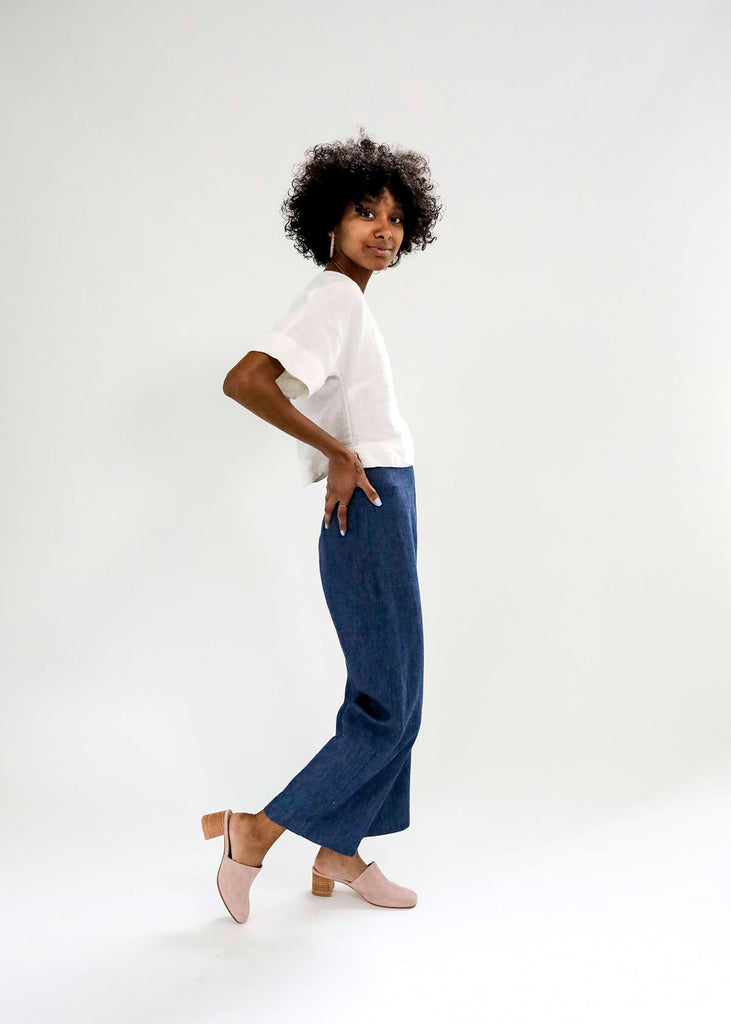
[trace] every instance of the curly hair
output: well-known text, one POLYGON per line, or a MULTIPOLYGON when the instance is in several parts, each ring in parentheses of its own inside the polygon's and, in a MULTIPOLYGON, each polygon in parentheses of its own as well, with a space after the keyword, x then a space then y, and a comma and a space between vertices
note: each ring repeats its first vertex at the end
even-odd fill
POLYGON ((306 150, 306 159, 296 167, 296 172, 281 209, 285 222, 285 235, 293 240, 296 251, 321 266, 329 261, 330 240, 328 233, 341 219, 349 202, 358 203, 367 197, 378 198, 386 187, 404 209, 404 235, 394 267, 398 265, 402 255, 416 248, 424 249, 436 239, 431 230, 443 211, 438 196, 432 194, 434 187, 427 158, 418 152, 377 143, 360 126, 358 139, 316 145, 306 150))

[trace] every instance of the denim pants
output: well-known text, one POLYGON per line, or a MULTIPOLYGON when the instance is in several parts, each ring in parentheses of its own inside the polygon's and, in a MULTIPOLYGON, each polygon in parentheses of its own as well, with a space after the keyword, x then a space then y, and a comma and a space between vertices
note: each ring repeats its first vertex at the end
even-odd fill
POLYGON ((414 467, 366 467, 366 475, 382 500, 382 506, 375 506, 360 487, 355 488, 348 507, 346 536, 340 534, 336 504, 327 531, 322 518, 318 545, 320 574, 326 600, 345 659, 347 675, 344 699, 336 715, 335 733, 278 795, 263 808, 273 821, 319 845, 349 856, 355 855, 362 837, 402 831, 409 826, 411 749, 420 727, 423 689, 423 625, 417 567, 417 527, 414 467))

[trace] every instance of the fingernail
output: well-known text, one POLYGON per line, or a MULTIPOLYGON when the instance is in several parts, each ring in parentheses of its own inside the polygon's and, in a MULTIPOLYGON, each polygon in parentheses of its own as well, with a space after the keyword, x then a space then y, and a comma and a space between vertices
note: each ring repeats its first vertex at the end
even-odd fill
POLYGON ((341 536, 345 536, 345 531, 343 531, 342 529, 340 530, 341 536))
POLYGON ((381 506, 382 504, 380 497, 377 497, 377 498, 374 503, 377 506, 381 506))
POLYGON ((325 529, 328 529, 328 525, 327 523, 323 524, 325 525, 325 529))

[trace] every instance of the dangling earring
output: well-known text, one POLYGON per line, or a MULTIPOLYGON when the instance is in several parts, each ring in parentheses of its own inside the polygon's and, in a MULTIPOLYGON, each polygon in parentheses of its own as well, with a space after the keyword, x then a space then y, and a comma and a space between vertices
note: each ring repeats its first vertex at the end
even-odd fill
POLYGON ((331 232, 330 235, 331 239, 330 248, 330 258, 332 258, 334 253, 334 232, 331 232))

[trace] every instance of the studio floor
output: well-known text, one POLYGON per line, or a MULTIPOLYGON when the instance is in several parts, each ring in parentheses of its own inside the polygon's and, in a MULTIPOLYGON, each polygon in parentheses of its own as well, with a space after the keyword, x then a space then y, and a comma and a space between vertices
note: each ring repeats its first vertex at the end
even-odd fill
MULTIPOLYGON (((346 886, 336 885, 332 898, 317 898, 310 892, 310 867, 317 848, 289 832, 275 844, 251 890, 251 914, 245 925, 235 924, 222 905, 214 882, 223 840, 203 841, 196 816, 137 823, 144 838, 117 833, 111 823, 67 836, 55 846, 39 815, 36 832, 5 845, 2 1006, 5 1021, 104 1022, 271 1022, 345 1020, 352 1024, 428 1019, 496 1021, 502 1024, 615 1024, 664 1020, 728 1021, 731 1009, 727 970, 731 953, 731 780, 718 775, 652 803, 589 813, 588 807, 519 798, 489 802, 480 821, 465 811, 452 836, 421 824, 395 836, 364 839, 360 853, 420 896, 415 909, 395 910, 370 906, 346 886)), ((443 809, 422 810, 422 822, 445 820, 443 809)))

